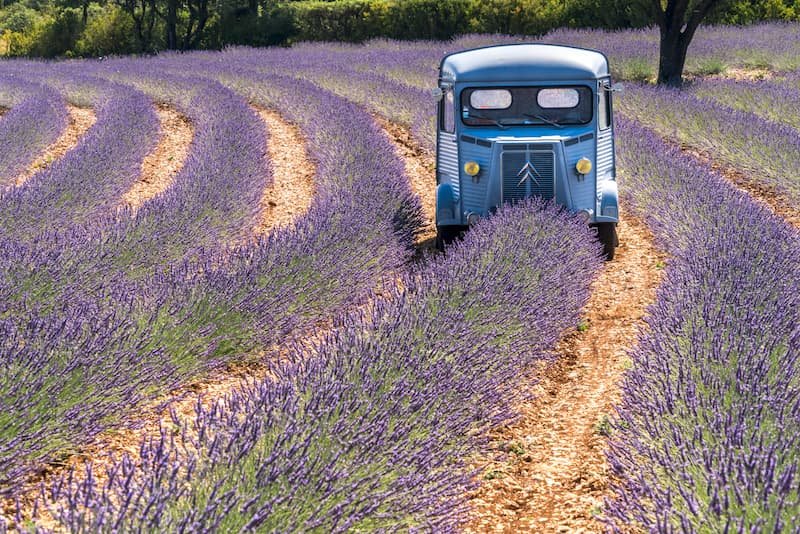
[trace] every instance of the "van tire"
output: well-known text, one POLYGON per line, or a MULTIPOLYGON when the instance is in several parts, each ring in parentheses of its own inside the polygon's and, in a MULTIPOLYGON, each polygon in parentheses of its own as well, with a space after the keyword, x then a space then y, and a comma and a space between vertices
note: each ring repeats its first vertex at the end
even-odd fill
POLYGON ((615 249, 619 244, 616 227, 617 223, 596 223, 597 237, 600 242, 603 246, 603 252, 606 260, 613 260, 615 253, 615 249))
POLYGON ((437 226, 437 231, 435 243, 436 249, 440 251, 444 251, 445 247, 450 244, 458 238, 462 230, 461 226, 437 226))

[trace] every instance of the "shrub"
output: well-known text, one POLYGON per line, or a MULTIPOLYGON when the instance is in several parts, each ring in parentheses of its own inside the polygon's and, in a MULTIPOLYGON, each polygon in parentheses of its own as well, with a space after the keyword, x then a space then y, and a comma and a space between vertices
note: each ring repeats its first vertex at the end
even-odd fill
POLYGON ((100 56, 133 53, 136 49, 136 44, 132 19, 117 6, 109 5, 97 16, 91 19, 76 44, 74 50, 77 55, 86 56, 100 56))

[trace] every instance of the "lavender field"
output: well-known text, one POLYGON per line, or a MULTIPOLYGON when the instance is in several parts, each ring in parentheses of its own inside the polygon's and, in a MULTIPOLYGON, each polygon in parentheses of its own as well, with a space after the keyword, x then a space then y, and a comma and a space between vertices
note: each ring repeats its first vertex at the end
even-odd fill
MULTIPOLYGON (((616 263, 605 264, 590 230, 572 215, 538 201, 508 207, 478 225, 441 255, 424 247, 425 195, 414 188, 384 122, 403 130, 423 164, 435 150, 435 86, 439 59, 447 52, 491 43, 514 42, 512 37, 475 35, 448 42, 373 41, 364 45, 300 44, 288 49, 248 49, 88 61, 0 61, 0 444, 0 531, 80 532, 230 532, 461 531, 474 519, 470 496, 486 479, 475 461, 490 450, 492 432, 519 419, 518 405, 536 400, 532 384, 553 364, 560 339, 577 328, 598 276, 616 263), (299 130, 316 171, 310 207, 287 224, 258 233, 262 194, 277 186, 276 165, 265 153, 273 139, 258 112, 272 109, 299 130), (95 446, 108 436, 143 426, 140 416, 186 385, 248 366, 261 370, 237 387, 180 415, 110 458, 95 446), (187 157, 167 187, 134 209, 121 200, 140 178, 143 162, 160 141, 159 106, 177 111, 194 127, 187 157), (70 150, 20 184, 18 178, 68 127, 68 105, 91 109, 97 120, 70 150)), ((625 340, 628 359, 616 409, 604 430, 608 468, 602 505, 589 511, 594 531, 695 532, 800 532, 800 230, 781 214, 796 212, 800 181, 793 165, 800 159, 800 25, 702 28, 689 51, 687 87, 680 91, 654 88, 657 32, 556 31, 542 40, 606 51, 615 77, 626 82, 626 93, 614 102, 622 212, 642 220, 667 258, 663 279, 637 339, 625 340), (731 173, 768 199, 747 193, 727 179, 731 173)))

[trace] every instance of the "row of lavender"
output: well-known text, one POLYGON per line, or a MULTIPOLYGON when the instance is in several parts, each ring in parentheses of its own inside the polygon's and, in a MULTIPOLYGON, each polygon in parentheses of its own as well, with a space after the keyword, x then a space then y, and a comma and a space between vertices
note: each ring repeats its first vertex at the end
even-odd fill
POLYGON ((796 128, 760 116, 757 111, 769 107, 768 98, 779 100, 794 95, 796 91, 765 84, 754 97, 745 112, 729 106, 734 104, 733 94, 739 92, 731 82, 704 82, 694 89, 702 98, 691 91, 680 91, 642 86, 630 86, 624 98, 618 100, 617 109, 632 118, 683 144, 707 153, 715 159, 750 175, 761 185, 773 190, 794 202, 800 200, 800 180, 792 170, 800 157, 800 137, 796 128), (722 95, 712 99, 711 94, 722 95), (725 104, 716 101, 725 98, 725 104))
POLYGON ((0 191, 15 184, 16 179, 34 160, 42 152, 55 141, 67 125, 68 115, 65 103, 58 93, 44 86, 23 81, 10 76, 0 76, 0 106, 11 109, 0 118, 0 191))
MULTIPOLYGON (((81 94, 96 110, 97 122, 70 153, 30 178, 23 186, 7 190, 0 195, 0 236, 3 240, 28 243, 54 228, 65 229, 89 223, 111 211, 117 201, 130 187, 138 176, 142 159, 154 145, 158 131, 158 120, 146 96, 127 87, 100 81, 86 75, 60 79, 56 87, 64 94, 81 94), (91 188, 86 188, 86 183, 93 183, 91 188)), ((47 77, 28 74, 27 78, 47 84, 47 77)))
POLYGON ((648 222, 662 247, 673 257, 647 321, 649 327, 633 353, 633 368, 625 377, 610 459, 619 483, 607 513, 612 524, 620 531, 637 524, 650 531, 776 532, 796 530, 800 518, 800 418, 800 386, 797 382, 800 360, 800 295, 797 274, 800 263, 800 233, 730 185, 704 165, 665 142, 654 132, 626 120, 619 122, 619 158, 632 205, 648 222))
MULTIPOLYGON (((779 78, 760 80, 711 79, 695 82, 689 87, 692 93, 702 98, 712 100, 720 104, 745 112, 750 112, 774 122, 786 124, 800 131, 800 87, 796 73, 788 73, 779 78)), ((763 123, 753 125, 759 128, 763 123)))
POLYGON ((246 387, 208 409, 198 408, 196 419, 188 423, 176 420, 177 428, 162 431, 162 439, 143 443, 141 464, 129 457, 118 460, 101 479, 85 474, 55 483, 45 494, 53 517, 71 532, 160 531, 287 531, 417 530, 452 531, 466 519, 466 493, 473 485, 469 459, 484 443, 485 428, 510 420, 508 405, 519 398, 518 379, 544 360, 563 330, 575 324, 601 259, 588 229, 573 216, 538 203, 508 209, 475 227, 462 242, 405 279, 388 299, 373 295, 370 309, 348 317, 339 328, 316 346, 312 356, 296 350, 292 364, 272 369, 275 378, 246 387))
POLYGON ((213 83, 195 81, 187 109, 198 126, 192 152, 181 176, 167 194, 145 204, 136 214, 100 217, 93 228, 74 227, 68 232, 39 234, 30 244, 14 245, 15 258, 0 284, 3 294, 15 296, 3 300, 2 374, 2 477, 8 485, 49 455, 84 441, 115 422, 120 414, 190 375, 278 339, 296 327, 311 323, 356 300, 405 259, 420 206, 398 177, 402 171, 388 147, 382 145, 369 118, 358 109, 316 89, 286 80, 269 80, 284 100, 275 103, 291 111, 308 132, 320 165, 320 193, 311 211, 294 226, 226 251, 219 243, 253 227, 248 218, 254 203, 244 192, 262 192, 265 182, 251 166, 263 163, 264 136, 253 113, 241 98, 213 83), (312 119, 320 115, 329 119, 322 125, 312 119))

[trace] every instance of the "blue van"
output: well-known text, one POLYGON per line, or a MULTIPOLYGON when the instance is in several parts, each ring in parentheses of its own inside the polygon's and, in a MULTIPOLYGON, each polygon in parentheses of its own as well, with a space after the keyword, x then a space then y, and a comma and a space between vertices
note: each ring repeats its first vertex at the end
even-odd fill
POLYGON ((588 224, 595 227, 607 257, 611 259, 618 244, 616 228, 619 215, 615 163, 611 94, 621 88, 611 84, 607 58, 597 51, 549 44, 515 44, 493 46, 458 52, 445 56, 440 65, 438 96, 436 223, 437 227, 437 246, 441 248, 481 218, 490 215, 500 206, 534 196, 552 200, 572 211, 580 213, 588 224))

